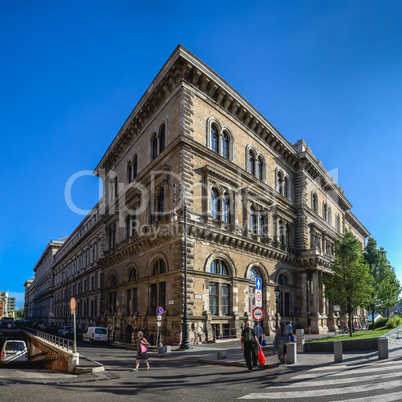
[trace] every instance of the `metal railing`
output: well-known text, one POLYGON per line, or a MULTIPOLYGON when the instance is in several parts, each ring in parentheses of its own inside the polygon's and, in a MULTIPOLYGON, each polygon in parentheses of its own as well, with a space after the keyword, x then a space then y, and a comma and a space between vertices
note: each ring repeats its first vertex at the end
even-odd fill
POLYGON ((70 340, 62 337, 47 333, 32 329, 29 329, 25 331, 36 336, 45 340, 53 345, 65 350, 69 351, 73 351, 73 340, 70 340))

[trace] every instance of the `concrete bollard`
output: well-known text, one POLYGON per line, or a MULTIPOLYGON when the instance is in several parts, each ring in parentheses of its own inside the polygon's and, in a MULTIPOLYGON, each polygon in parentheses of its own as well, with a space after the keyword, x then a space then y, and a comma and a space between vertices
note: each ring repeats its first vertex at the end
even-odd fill
POLYGON ((287 348, 287 363, 289 364, 293 364, 297 363, 297 345, 293 342, 291 342, 286 344, 287 348))
POLYGON ((388 338, 380 338, 382 337, 378 338, 378 358, 381 359, 388 359, 388 338))
POLYGON ((217 352, 217 359, 220 360, 225 359, 227 358, 227 354, 226 351, 219 351, 221 352, 217 352))
POLYGON ((305 353, 305 342, 304 329, 298 329, 297 328, 296 333, 297 352, 298 353, 305 353))
POLYGON ((335 341, 337 342, 333 342, 334 352, 334 361, 337 363, 339 363, 343 361, 343 354, 342 341, 335 341))
POLYGON ((161 346, 158 348, 158 353, 161 354, 165 354, 165 347, 161 346))
POLYGON ((74 367, 79 365, 79 353, 70 353, 68 357, 68 372, 73 373, 74 369, 74 367))
POLYGON ((170 353, 171 351, 171 345, 165 345, 165 351, 166 353, 170 353))

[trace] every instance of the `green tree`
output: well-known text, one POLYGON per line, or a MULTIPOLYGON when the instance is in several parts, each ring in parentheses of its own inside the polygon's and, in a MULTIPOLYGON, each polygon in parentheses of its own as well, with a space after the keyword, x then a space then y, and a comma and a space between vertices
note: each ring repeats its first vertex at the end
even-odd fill
POLYGON ((23 318, 24 316, 24 308, 20 308, 22 309, 16 310, 15 314, 16 318, 23 318))
POLYGON ((364 253, 365 260, 369 267, 370 273, 373 279, 373 283, 367 307, 372 313, 373 321, 372 329, 375 330, 374 314, 376 310, 391 308, 397 303, 400 291, 400 284, 396 277, 394 270, 387 259, 386 252, 382 247, 378 249, 376 240, 370 237, 367 242, 366 252, 364 253))
POLYGON ((349 230, 344 235, 343 239, 335 242, 335 259, 331 266, 333 274, 324 277, 325 291, 326 296, 330 301, 339 306, 344 311, 348 313, 349 321, 349 333, 352 338, 352 315, 354 310, 359 307, 366 307, 372 287, 372 278, 369 272, 369 267, 365 262, 361 246, 359 242, 349 230))

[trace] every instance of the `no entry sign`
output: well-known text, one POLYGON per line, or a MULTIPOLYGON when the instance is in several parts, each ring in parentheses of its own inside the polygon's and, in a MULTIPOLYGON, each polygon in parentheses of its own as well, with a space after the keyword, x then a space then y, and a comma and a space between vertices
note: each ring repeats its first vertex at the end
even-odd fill
POLYGON ((254 320, 259 321, 261 321, 262 320, 264 316, 264 312, 262 308, 260 307, 256 307, 253 311, 253 316, 254 320))

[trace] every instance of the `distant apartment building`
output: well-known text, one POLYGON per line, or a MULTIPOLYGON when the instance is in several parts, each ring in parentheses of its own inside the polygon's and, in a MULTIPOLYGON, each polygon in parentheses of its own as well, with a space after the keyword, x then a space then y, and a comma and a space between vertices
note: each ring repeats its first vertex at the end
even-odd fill
POLYGON ((209 67, 180 45, 161 69, 100 160, 94 173, 103 179, 103 197, 68 238, 49 243, 34 269, 36 278, 25 283, 26 295, 25 303, 28 319, 71 325, 70 299, 75 296, 78 328, 84 329, 90 325, 107 326, 113 339, 131 342, 137 329, 155 336, 158 326, 165 342, 176 345, 181 342, 185 300, 187 305, 191 341, 239 336, 246 321, 251 320, 255 306, 261 306, 265 312, 262 323, 265 334, 275 332, 275 316, 279 313, 281 326, 292 319, 294 325, 317 334, 338 328, 343 314, 325 298, 323 276, 331 274, 331 264, 334 259, 334 243, 350 229, 363 246, 370 233, 351 211, 352 206, 342 189, 330 175, 303 140, 291 144, 245 99, 209 67), (156 311, 159 306, 165 311, 159 321, 156 311), (274 290, 280 288, 277 300, 274 290))

